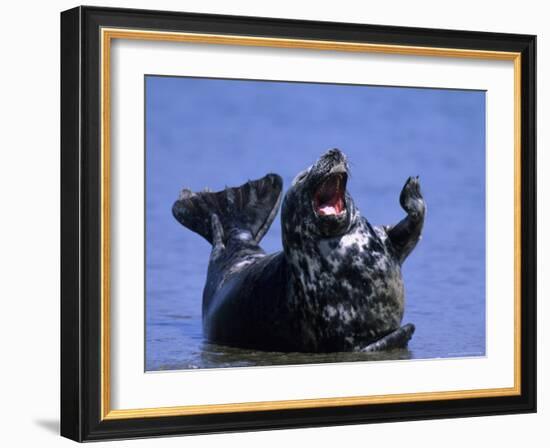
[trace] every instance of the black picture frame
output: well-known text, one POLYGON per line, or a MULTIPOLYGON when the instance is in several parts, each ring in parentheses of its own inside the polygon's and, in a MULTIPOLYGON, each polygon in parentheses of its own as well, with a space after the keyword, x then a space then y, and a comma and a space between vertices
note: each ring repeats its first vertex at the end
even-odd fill
POLYGON ((79 441, 303 427, 536 412, 536 61, 536 36, 526 35, 323 22, 91 7, 77 7, 61 14, 61 435, 79 441), (351 42, 521 53, 521 242, 521 300, 520 304, 521 352, 520 364, 521 393, 513 396, 436 400, 430 401, 204 414, 114 419, 102 419, 101 338, 101 208, 100 31, 103 27, 325 41, 351 42))

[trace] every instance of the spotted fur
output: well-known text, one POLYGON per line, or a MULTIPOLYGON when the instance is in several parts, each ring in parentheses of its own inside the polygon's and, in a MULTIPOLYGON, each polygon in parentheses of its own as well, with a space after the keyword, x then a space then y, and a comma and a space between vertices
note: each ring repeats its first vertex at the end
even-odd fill
MULTIPOLYGON (((206 337, 214 342, 269 350, 321 352, 364 350, 379 350, 405 345, 415 329, 411 324, 400 328, 405 304, 401 265, 420 239, 425 213, 425 206, 417 178, 409 178, 401 193, 400 202, 408 215, 395 226, 373 227, 360 213, 349 194, 345 192, 345 213, 327 216, 319 215, 312 204, 312 198, 323 179, 336 173, 347 176, 349 171, 346 157, 341 151, 334 149, 324 154, 315 164, 297 176, 285 196, 282 208, 283 251, 269 256, 259 247, 257 233, 238 224, 232 228, 230 223, 247 221, 222 219, 211 213, 210 228, 202 231, 214 243, 203 299, 203 320, 206 337)), ((279 200, 263 211, 272 219, 279 200)), ((277 198, 277 194, 268 194, 264 191, 264 197, 277 198)), ((257 200, 252 190, 247 197, 257 200)), ((242 204, 241 209, 246 212, 247 204, 242 204)))

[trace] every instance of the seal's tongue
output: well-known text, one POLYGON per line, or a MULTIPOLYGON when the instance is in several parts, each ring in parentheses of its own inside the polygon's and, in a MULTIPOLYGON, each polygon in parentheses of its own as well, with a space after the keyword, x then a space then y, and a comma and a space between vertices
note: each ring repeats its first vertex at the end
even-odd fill
POLYGON ((314 200, 316 212, 320 215, 339 215, 345 210, 344 197, 345 188, 342 177, 341 175, 331 175, 320 185, 315 194, 314 200))

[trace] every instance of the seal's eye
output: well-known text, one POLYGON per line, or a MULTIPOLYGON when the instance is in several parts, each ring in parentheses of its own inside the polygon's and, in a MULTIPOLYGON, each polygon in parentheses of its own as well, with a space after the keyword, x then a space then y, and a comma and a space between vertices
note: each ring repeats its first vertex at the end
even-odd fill
POLYGON ((297 175, 293 181, 292 184, 295 185, 298 183, 303 182, 307 176, 309 172, 309 170, 304 170, 297 175))

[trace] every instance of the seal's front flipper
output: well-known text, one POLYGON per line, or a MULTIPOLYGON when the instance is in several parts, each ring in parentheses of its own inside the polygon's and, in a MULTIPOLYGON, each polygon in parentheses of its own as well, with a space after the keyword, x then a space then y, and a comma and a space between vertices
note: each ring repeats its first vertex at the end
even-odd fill
POLYGON ((282 178, 276 174, 269 174, 260 179, 248 182, 238 187, 228 188, 218 192, 205 191, 196 193, 186 189, 182 191, 179 198, 174 204, 172 208, 173 215, 181 224, 202 236, 213 245, 221 234, 225 243, 232 235, 238 237, 242 235, 252 242, 257 244, 268 230, 277 213, 282 198, 282 178), (219 222, 212 225, 212 215, 216 215, 219 222), (218 227, 222 226, 215 236, 213 230, 218 227))
POLYGON ((417 177, 408 177, 400 195, 400 204, 407 213, 406 217, 394 226, 385 227, 386 232, 398 258, 400 263, 404 261, 414 248, 420 239, 426 213, 426 205, 421 192, 419 178, 417 177))
POLYGON ((411 338, 415 330, 415 326, 409 323, 392 332, 375 342, 370 344, 361 350, 363 352, 376 352, 407 347, 408 342, 411 338))

